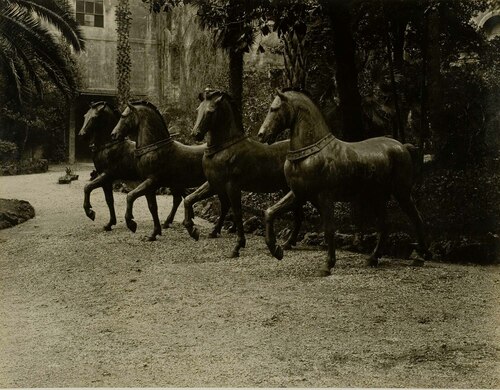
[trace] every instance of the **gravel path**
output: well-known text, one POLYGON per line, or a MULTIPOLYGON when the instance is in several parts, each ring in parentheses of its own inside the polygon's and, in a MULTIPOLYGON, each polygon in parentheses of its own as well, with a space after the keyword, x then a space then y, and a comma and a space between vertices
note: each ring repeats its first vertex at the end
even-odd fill
MULTIPOLYGON (((112 233, 101 230, 108 216, 102 190, 96 190, 91 201, 98 218, 93 222, 82 212, 83 188, 90 171, 90 165, 74 166, 81 179, 68 185, 55 184, 64 167, 53 167, 45 174, 0 178, 0 197, 29 200, 38 215, 28 222, 0 232, 0 387, 148 387, 152 386, 353 387, 415 387, 492 388, 500 386, 500 332, 499 328, 500 268, 496 266, 464 266, 429 262, 422 268, 412 268, 407 261, 384 259, 378 269, 365 268, 363 256, 340 251, 334 275, 325 279, 313 276, 326 255, 321 249, 302 247, 285 253, 283 262, 274 261, 267 253, 262 237, 250 236, 239 260, 227 259, 235 237, 225 234, 218 240, 208 239, 209 225, 201 220, 202 240, 192 241, 179 223, 184 214, 181 207, 173 227, 152 243, 140 241, 152 227, 145 199, 136 201, 135 216, 139 226, 136 235, 129 232, 123 222, 125 194, 115 193, 118 224, 112 233)), ((160 219, 165 219, 172 199, 159 197, 160 219)))

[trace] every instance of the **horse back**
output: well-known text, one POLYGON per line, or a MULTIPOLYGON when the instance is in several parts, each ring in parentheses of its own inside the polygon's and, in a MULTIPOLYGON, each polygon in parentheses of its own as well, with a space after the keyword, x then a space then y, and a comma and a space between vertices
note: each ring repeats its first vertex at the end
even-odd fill
POLYGON ((275 192, 279 190, 288 188, 286 182, 283 169, 284 164, 289 147, 289 141, 284 141, 269 145, 264 144, 250 139, 246 139, 212 156, 206 156, 203 161, 203 165, 205 173, 212 187, 216 187, 221 190, 227 182, 232 182, 241 189, 245 191, 260 192, 275 192))
POLYGON ((205 176, 203 172, 202 163, 203 154, 206 147, 205 145, 185 145, 179 142, 176 141, 166 146, 147 153, 137 158, 140 174, 142 178, 150 177, 154 178, 163 186, 179 188, 196 187, 202 184, 205 180, 205 176))
POLYGON ((408 149, 397 140, 386 137, 378 137, 356 142, 344 142, 336 139, 319 152, 304 159, 296 162, 287 161, 285 165, 285 173, 290 186, 294 191, 307 193, 311 191, 321 192, 326 191, 334 193, 336 199, 340 201, 348 201, 359 196, 375 196, 393 192, 394 186, 398 185, 411 188, 413 177, 412 159, 408 149))

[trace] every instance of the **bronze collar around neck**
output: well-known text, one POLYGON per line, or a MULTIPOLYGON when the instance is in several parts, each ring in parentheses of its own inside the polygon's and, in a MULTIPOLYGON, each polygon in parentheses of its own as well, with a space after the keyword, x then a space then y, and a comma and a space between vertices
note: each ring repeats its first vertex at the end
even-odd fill
POLYGON ((221 144, 217 145, 210 146, 204 151, 205 156, 210 157, 221 151, 226 149, 235 144, 248 138, 248 136, 246 135, 240 135, 221 144))
POLYGON ((135 149, 134 153, 135 157, 139 157, 156 150, 164 146, 169 145, 175 140, 171 137, 162 140, 136 149, 135 149))
POLYGON ((299 149, 287 152, 287 160, 292 161, 298 161, 317 153, 329 144, 335 137, 331 134, 328 134, 315 143, 299 149))
POLYGON ((112 147, 116 145, 120 144, 126 141, 126 139, 119 139, 121 140, 117 140, 111 141, 105 144, 97 146, 98 145, 93 144, 89 145, 90 149, 92 153, 96 153, 112 147))

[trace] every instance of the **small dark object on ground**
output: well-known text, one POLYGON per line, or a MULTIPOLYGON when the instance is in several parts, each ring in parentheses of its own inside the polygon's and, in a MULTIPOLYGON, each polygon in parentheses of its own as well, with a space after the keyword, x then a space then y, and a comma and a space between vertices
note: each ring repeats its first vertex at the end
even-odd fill
POLYGON ((58 184, 68 184, 72 182, 70 181, 77 180, 78 180, 79 176, 80 175, 74 174, 73 175, 71 168, 67 167, 66 170, 66 174, 63 176, 59 177, 58 182, 58 184))
POLYGON ((35 215, 35 210, 29 202, 23 200, 11 199, 0 199, 0 229, 8 228, 14 226, 34 217, 35 215))

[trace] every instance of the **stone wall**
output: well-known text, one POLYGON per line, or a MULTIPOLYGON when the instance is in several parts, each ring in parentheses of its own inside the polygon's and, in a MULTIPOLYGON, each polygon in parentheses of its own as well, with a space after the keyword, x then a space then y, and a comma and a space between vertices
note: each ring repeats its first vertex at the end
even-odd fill
MULTIPOLYGON (((82 77, 82 89, 87 92, 116 92, 116 78, 115 74, 116 60, 116 22, 115 18, 116 0, 104 0, 104 27, 95 27, 81 26, 86 42, 86 50, 78 56, 82 77)), ((157 58, 157 43, 155 37, 155 17, 149 14, 147 7, 141 2, 131 0, 130 5, 132 16, 130 37, 132 68, 131 73, 131 94, 139 96, 146 96, 153 100, 158 100, 157 80, 158 69, 157 58)))

